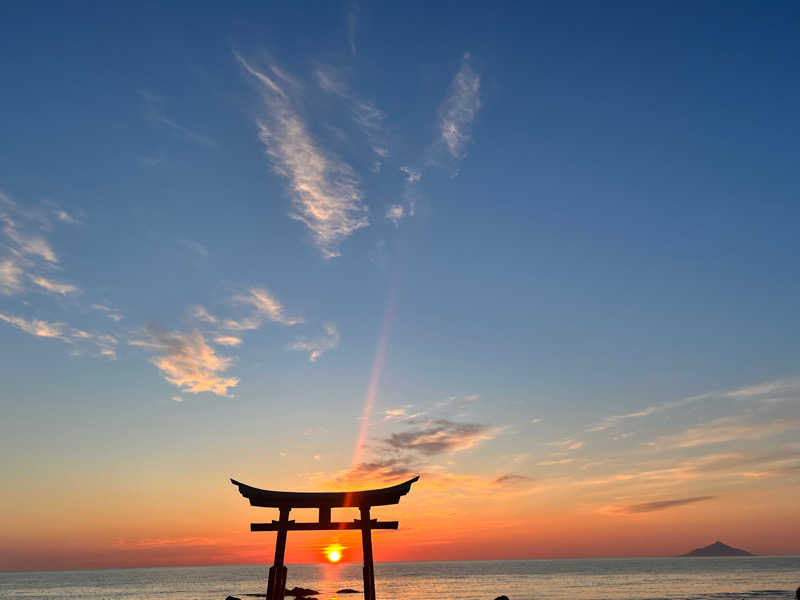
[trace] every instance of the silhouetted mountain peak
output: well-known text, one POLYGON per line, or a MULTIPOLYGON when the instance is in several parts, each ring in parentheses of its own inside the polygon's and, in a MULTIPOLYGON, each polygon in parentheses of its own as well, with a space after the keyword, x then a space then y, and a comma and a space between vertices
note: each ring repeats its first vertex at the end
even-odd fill
POLYGON ((719 556, 753 556, 753 554, 744 550, 732 547, 720 541, 715 541, 715 542, 707 546, 695 549, 685 554, 679 556, 686 557, 719 556))

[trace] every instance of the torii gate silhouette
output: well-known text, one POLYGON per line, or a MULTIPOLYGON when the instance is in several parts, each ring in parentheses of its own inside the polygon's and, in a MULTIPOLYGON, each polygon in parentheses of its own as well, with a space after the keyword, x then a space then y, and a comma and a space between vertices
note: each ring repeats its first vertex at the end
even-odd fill
POLYGON ((231 479, 232 483, 238 487, 239 491, 255 507, 279 508, 279 520, 268 523, 251 523, 250 531, 277 531, 274 565, 269 569, 267 600, 283 600, 284 596, 287 569, 284 564, 285 548, 288 531, 329 530, 360 529, 362 533, 364 600, 375 600, 375 590, 371 530, 376 529, 398 529, 398 521, 380 521, 370 518, 370 507, 397 504, 420 477, 416 476, 408 481, 386 488, 348 492, 288 492, 259 489, 231 479), (331 522, 331 509, 340 507, 359 507, 361 519, 355 519, 351 522, 331 522), (291 508, 319 508, 318 522, 296 522, 288 519, 291 508))

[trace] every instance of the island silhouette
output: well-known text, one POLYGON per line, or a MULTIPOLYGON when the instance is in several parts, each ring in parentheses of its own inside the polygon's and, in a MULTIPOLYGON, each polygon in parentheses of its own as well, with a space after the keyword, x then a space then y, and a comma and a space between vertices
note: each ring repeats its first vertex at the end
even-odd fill
POLYGON ((720 541, 716 541, 708 546, 697 548, 679 556, 680 557, 703 557, 726 556, 754 556, 754 554, 744 550, 729 546, 720 541))

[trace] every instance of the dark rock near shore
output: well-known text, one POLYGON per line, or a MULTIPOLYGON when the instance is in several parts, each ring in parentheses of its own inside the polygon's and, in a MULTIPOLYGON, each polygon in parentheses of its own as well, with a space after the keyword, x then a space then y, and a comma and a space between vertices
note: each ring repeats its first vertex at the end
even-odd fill
POLYGON ((494 600, 509 600, 509 598, 507 596, 503 595, 498 597, 494 600))
POLYGON ((241 600, 238 598, 233 596, 229 596, 225 599, 228 600, 241 600))
POLYGON ((290 596, 298 597, 302 597, 315 596, 320 594, 320 592, 312 589, 299 587, 296 586, 290 590, 288 589, 285 590, 285 595, 290 596))
POLYGON ((337 590, 336 594, 350 594, 361 593, 360 591, 350 588, 345 588, 343 589, 337 590))

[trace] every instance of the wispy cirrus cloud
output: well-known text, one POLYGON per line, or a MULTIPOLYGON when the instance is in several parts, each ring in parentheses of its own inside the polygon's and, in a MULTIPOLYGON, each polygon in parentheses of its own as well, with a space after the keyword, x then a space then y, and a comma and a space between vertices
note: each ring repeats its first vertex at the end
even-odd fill
POLYGON ((309 362, 315 362, 325 351, 337 348, 340 337, 337 327, 334 323, 323 323, 323 333, 313 338, 308 338, 302 337, 295 340, 290 346, 290 350, 309 352, 309 362))
POLYGON ((235 58, 259 88, 266 110, 265 117, 257 121, 258 135, 263 143, 274 170, 288 181, 292 200, 291 217, 304 223, 311 232, 315 243, 326 259, 338 256, 340 244, 357 230, 369 225, 366 207, 363 203, 360 180, 351 167, 337 156, 324 150, 313 138, 305 121, 296 108, 292 98, 298 87, 290 76, 273 64, 262 70, 257 69, 236 53, 235 58))
POLYGON ((263 318, 256 316, 251 316, 239 319, 227 318, 222 320, 221 325, 224 329, 235 332, 241 332, 259 329, 263 323, 263 318))
POLYGON ((36 318, 27 319, 22 317, 0 313, 0 320, 5 322, 35 337, 56 339, 72 346, 74 354, 81 354, 87 347, 92 348, 101 356, 112 359, 116 358, 116 347, 119 341, 109 334, 97 333, 90 333, 80 329, 68 326, 61 322, 53 322, 36 318))
POLYGON ((79 288, 72 284, 62 282, 58 282, 42 276, 31 276, 30 278, 33 283, 45 290, 52 293, 63 295, 76 294, 80 292, 79 288))
POLYGON ((320 65, 314 72, 317 82, 321 89, 337 97, 345 103, 353 120, 369 141, 372 151, 381 158, 386 158, 389 154, 388 146, 382 130, 386 116, 384 112, 377 108, 373 102, 363 98, 350 87, 343 72, 329 65, 320 65))
POLYGON ((157 351, 160 355, 152 358, 151 363, 157 367, 165 379, 185 392, 192 393, 210 392, 222 396, 230 396, 229 390, 237 386, 239 382, 238 377, 226 377, 222 375, 232 365, 232 359, 219 355, 206 341, 202 333, 195 331, 187 333, 175 331, 164 331, 151 326, 145 329, 146 339, 132 340, 128 344, 157 351))
POLYGON ((167 117, 164 107, 164 101, 162 97, 147 90, 139 90, 138 92, 143 102, 144 117, 149 122, 166 127, 182 138, 195 143, 207 146, 216 146, 215 141, 208 136, 199 132, 188 128, 171 118, 167 117))
POLYGON ((413 407, 411 404, 399 408, 391 409, 385 409, 383 412, 384 416, 383 421, 407 421, 423 415, 423 411, 412 411, 413 407))
POLYGON ((194 319, 231 332, 240 332, 258 330, 267 320, 289 326, 300 324, 304 321, 302 317, 289 315, 281 302, 267 288, 256 286, 248 288, 246 292, 234 295, 231 300, 234 304, 248 306, 252 308, 252 313, 241 318, 223 317, 217 316, 211 313, 202 305, 194 305, 189 308, 189 314, 194 319))
POLYGON ((607 430, 628 421, 642 418, 701 402, 717 399, 742 400, 752 399, 757 400, 767 399, 771 397, 788 397, 800 398, 800 378, 783 378, 752 385, 726 390, 698 394, 659 404, 651 405, 639 410, 607 417, 599 422, 586 428, 586 432, 595 432, 607 430))
POLYGON ((450 85, 447 96, 440 107, 438 121, 440 133, 440 138, 453 158, 458 160, 464 157, 471 135, 472 124, 481 106, 480 95, 480 77, 471 66, 469 53, 465 53, 462 59, 461 65, 450 85))
POLYGON ((12 251, 19 255, 31 257, 38 257, 52 264, 58 263, 58 257, 48 242, 43 236, 35 234, 27 234, 19 231, 17 223, 10 215, 0 213, 0 219, 4 224, 3 231, 5 235, 12 243, 12 251))
POLYGON ((549 445, 558 447, 565 451, 574 451, 582 448, 585 444, 585 442, 568 438, 569 439, 560 440, 548 443, 549 445))
POLYGON ((241 338, 233 336, 218 336, 214 338, 214 343, 225 346, 233 347, 241 345, 243 341, 241 338))
POLYGON ((252 306, 255 310, 257 314, 271 321, 290 326, 302 323, 304 318, 297 316, 289 316, 285 308, 270 291, 262 287, 252 287, 244 294, 238 295, 233 298, 235 302, 252 306))
POLYGON ((54 216, 60 221, 69 224, 78 224, 79 220, 72 214, 63 209, 54 209, 54 216))
POLYGON ((0 295, 13 295, 21 292, 24 288, 22 279, 24 271, 12 258, 6 257, 0 260, 0 295))
POLYGON ((8 194, 0 190, 0 222, 2 226, 0 238, 0 253, 5 249, 4 256, 0 256, 0 295, 9 296, 26 292, 29 282, 34 284, 36 289, 61 295, 76 294, 81 291, 75 284, 52 279, 48 274, 60 269, 59 258, 44 233, 52 229, 54 221, 71 224, 77 223, 76 219, 62 209, 55 209, 48 205, 30 208, 20 205, 8 194))
POLYGON ((719 418, 677 434, 662 437, 661 442, 671 446, 682 448, 688 448, 741 440, 756 440, 771 437, 795 429, 800 429, 800 419, 780 418, 764 422, 744 422, 741 416, 719 418))
POLYGON ((123 317, 120 311, 110 306, 102 304, 93 304, 89 307, 93 310, 99 311, 105 314, 107 318, 111 319, 113 321, 117 322, 121 321, 123 317))
POLYGON ((209 312, 204 306, 200 305, 195 305, 190 308, 190 313, 193 318, 209 323, 216 324, 218 321, 217 317, 209 313, 209 312))
POLYGON ((39 319, 33 319, 27 320, 21 317, 0 313, 0 320, 4 321, 9 324, 31 335, 38 337, 60 339, 66 341, 68 338, 64 332, 64 324, 59 322, 50 322, 39 319))
POLYGON ((692 458, 682 463, 685 468, 694 470, 705 477, 721 477, 740 480, 757 479, 762 479, 770 477, 781 477, 785 475, 793 475, 800 471, 800 446, 789 444, 774 450, 766 451, 739 451, 711 454, 692 458))
POLYGON ((427 407, 416 407, 410 404, 397 408, 393 408, 384 410, 384 421, 405 421, 409 422, 424 417, 426 423, 432 423, 438 420, 447 421, 457 418, 465 418, 469 407, 480 399, 479 394, 470 394, 461 396, 451 395, 427 407))
POLYGON ((422 170, 407 166, 401 166, 400 171, 404 173, 404 180, 403 198, 402 202, 390 205, 387 209, 385 217, 397 227, 404 218, 415 216, 417 202, 420 198, 418 184, 422 177, 422 170))

